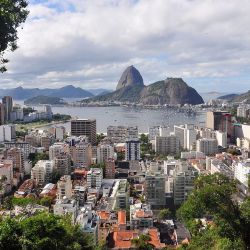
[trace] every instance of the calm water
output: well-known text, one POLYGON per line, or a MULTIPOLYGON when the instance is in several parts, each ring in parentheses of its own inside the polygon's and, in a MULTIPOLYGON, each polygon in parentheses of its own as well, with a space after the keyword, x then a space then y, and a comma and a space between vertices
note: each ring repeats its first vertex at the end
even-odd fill
MULTIPOLYGON (((197 124, 201 123, 205 121, 205 113, 200 113, 196 115, 189 116, 184 113, 180 113, 170 109, 163 109, 153 110, 140 108, 118 107, 54 107, 53 105, 52 109, 53 113, 68 114, 75 118, 95 118, 97 121, 97 132, 102 132, 106 133, 108 125, 121 125, 138 126, 139 132, 148 132, 148 128, 152 126, 156 126, 161 125, 168 126, 171 128, 175 125, 185 124, 186 123, 193 124, 197 124)), ((63 124, 59 124, 66 127, 67 131, 71 130, 70 129, 70 123, 63 124)), ((43 107, 39 106, 34 108, 38 110, 43 107)), ((15 103, 23 104, 23 102, 19 101, 15 103)))

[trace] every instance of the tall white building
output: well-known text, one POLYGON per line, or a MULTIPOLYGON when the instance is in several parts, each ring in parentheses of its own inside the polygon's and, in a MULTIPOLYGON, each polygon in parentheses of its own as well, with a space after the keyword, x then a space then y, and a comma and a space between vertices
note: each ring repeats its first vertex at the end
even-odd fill
POLYGON ((250 178, 250 159, 247 159, 247 160, 240 162, 238 162, 235 166, 235 178, 241 182, 244 186, 248 187, 248 178, 250 178))
POLYGON ((219 146, 226 148, 227 146, 227 136, 226 132, 218 131, 216 131, 216 138, 219 146))
POLYGON ((45 160, 39 160, 36 164, 31 170, 31 179, 33 179, 35 180, 37 184, 41 184, 48 183, 51 181, 52 174, 54 166, 53 161, 45 160))
POLYGON ((87 176, 87 187, 90 188, 101 188, 103 177, 103 170, 100 168, 92 168, 88 171, 87 176))
POLYGON ((183 149, 187 149, 192 150, 194 147, 195 146, 197 133, 195 129, 194 131, 194 125, 192 124, 187 124, 183 125, 177 126, 175 124, 174 129, 174 134, 178 137, 180 141, 180 145, 183 149))
POLYGON ((237 116, 240 117, 246 118, 250 116, 250 106, 249 106, 245 104, 244 106, 244 104, 239 106, 238 105, 237 112, 237 116))
POLYGON ((196 145, 197 143, 196 147, 196 151, 198 152, 202 152, 206 155, 209 155, 217 153, 218 149, 218 144, 217 139, 212 139, 204 138, 200 138, 202 139, 198 139, 196 145))
POLYGON ((64 143, 54 143, 53 145, 49 147, 49 159, 52 160, 63 153, 64 151, 64 143))
POLYGON ((0 142, 2 142, 6 141, 10 142, 16 139, 15 125, 11 124, 12 125, 1 125, 0 128, 0 142))
POLYGON ((127 140, 125 146, 125 160, 130 161, 135 161, 140 160, 140 143, 139 139, 130 139, 132 140, 127 140))
POLYGON ((60 179, 57 183, 57 198, 58 200, 62 200, 65 197, 69 199, 73 198, 72 197, 72 183, 70 175, 65 175, 60 178, 60 179))
POLYGON ((97 146, 97 163, 103 163, 110 158, 114 158, 114 147, 110 145, 106 144, 102 144, 97 146))

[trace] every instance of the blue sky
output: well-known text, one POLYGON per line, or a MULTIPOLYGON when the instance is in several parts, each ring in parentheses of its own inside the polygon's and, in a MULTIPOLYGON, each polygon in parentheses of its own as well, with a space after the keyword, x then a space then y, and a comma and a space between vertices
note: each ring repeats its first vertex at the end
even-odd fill
POLYGON ((10 60, 8 67, 8 72, 1 75, 0 82, 1 88, 22 86, 27 87, 59 87, 70 84, 84 88, 103 88, 114 89, 121 74, 126 67, 132 64, 141 72, 146 85, 153 82, 170 77, 181 77, 191 86, 195 88, 200 92, 216 91, 228 93, 233 92, 244 92, 250 89, 250 31, 249 27, 250 19, 250 1, 246 0, 237 1, 233 0, 192 0, 63 0, 30 0, 29 8, 30 14, 26 22, 19 31, 18 51, 6 55, 10 60))

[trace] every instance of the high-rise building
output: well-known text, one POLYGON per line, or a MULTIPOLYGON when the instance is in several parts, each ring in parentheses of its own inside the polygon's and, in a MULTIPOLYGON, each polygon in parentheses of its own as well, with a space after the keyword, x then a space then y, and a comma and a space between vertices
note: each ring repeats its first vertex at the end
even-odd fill
POLYGON ((61 200, 66 197, 66 198, 71 199, 72 195, 72 183, 70 175, 65 175, 60 178, 60 179, 57 183, 57 199, 60 200, 61 200))
POLYGON ((218 152, 218 144, 217 139, 210 139, 206 138, 202 138, 197 140, 197 144, 196 151, 198 152, 202 152, 206 155, 210 155, 214 154, 218 152))
POLYGON ((0 125, 4 125, 5 123, 5 108, 4 104, 0 103, 0 125))
POLYGON ((115 160, 111 158, 110 158, 106 160, 105 163, 105 178, 110 179, 114 179, 115 177, 115 160))
POLYGON ((70 147, 70 151, 71 157, 75 167, 89 167, 91 164, 92 153, 91 144, 82 142, 70 147))
POLYGON ((135 161, 140 160, 140 143, 139 139, 130 139, 132 140, 127 140, 125 146, 125 160, 128 161, 135 161))
POLYGON ((97 141, 96 128, 96 120, 94 119, 78 119, 76 120, 72 120, 71 123, 71 135, 76 136, 80 136, 84 135, 88 137, 89 141, 92 145, 95 145, 97 141))
POLYGON ((13 169, 21 174, 24 174, 25 170, 24 155, 24 153, 22 149, 18 148, 9 148, 5 153, 5 158, 13 161, 13 169))
POLYGON ((62 153, 61 153, 54 158, 54 166, 55 170, 57 170, 60 174, 61 175, 69 175, 71 172, 71 159, 70 155, 64 152, 62 153))
POLYGON ((196 142, 196 130, 194 130, 194 125, 192 124, 187 124, 183 125, 177 126, 175 124, 174 129, 174 133, 180 140, 180 146, 184 149, 189 149, 189 150, 193 149, 196 142))
POLYGON ((11 124, 9 125, 1 125, 0 128, 0 141, 6 141, 10 142, 16 139, 16 136, 15 125, 11 124))
POLYGON ((193 190, 194 186, 194 180, 198 174, 197 170, 190 166, 188 166, 184 164, 180 164, 173 172, 173 192, 174 204, 178 206, 182 204, 187 198, 190 192, 193 190))
POLYGON ((4 105, 5 109, 5 121, 10 121, 11 112, 13 111, 13 101, 11 96, 4 96, 2 99, 2 104, 4 105))
POLYGON ((43 184, 51 182, 52 174, 54 167, 53 161, 45 160, 39 160, 36 164, 31 170, 31 179, 35 180, 36 184, 43 184))
POLYGON ((146 174, 145 179, 145 190, 146 200, 148 204, 150 204, 153 209, 163 208, 164 207, 166 203, 165 198, 165 176, 160 172, 156 172, 152 173, 150 172, 146 174))
POLYGON ((138 137, 138 128, 136 125, 135 127, 129 126, 109 126, 107 129, 107 137, 114 143, 124 143, 126 140, 131 139, 137 139, 138 137))
POLYGON ((163 137, 159 136, 156 137, 155 149, 156 153, 166 155, 170 154, 173 155, 178 154, 180 151, 180 141, 178 137, 174 135, 170 135, 170 136, 163 137))
POLYGON ((64 151, 64 143, 62 143, 58 142, 60 143, 55 143, 51 146, 49 148, 49 159, 52 160, 57 157, 61 155, 64 151))
POLYGON ((209 111, 208 113, 207 111, 206 126, 206 127, 215 130, 217 130, 228 133, 227 134, 227 138, 231 138, 233 129, 232 122, 232 116, 229 112, 223 111, 209 111))
POLYGON ((104 163, 107 159, 115 157, 114 156, 114 147, 110 145, 106 144, 102 144, 98 146, 97 147, 97 154, 96 152, 97 163, 104 163))
POLYGON ((90 188, 100 188, 102 184, 103 177, 103 173, 101 168, 92 168, 88 171, 87 176, 87 187, 90 188))

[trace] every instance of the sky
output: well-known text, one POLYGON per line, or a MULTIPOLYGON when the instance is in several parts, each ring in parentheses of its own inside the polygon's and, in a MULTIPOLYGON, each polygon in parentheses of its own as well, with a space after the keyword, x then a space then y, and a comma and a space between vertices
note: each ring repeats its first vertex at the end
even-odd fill
POLYGON ((41 87, 58 88, 70 84, 87 89, 99 88, 114 89, 122 73, 128 65, 134 65, 140 72, 144 80, 145 85, 170 77, 181 77, 191 86, 200 92, 217 91, 227 93, 245 92, 250 89, 250 0, 123 0, 29 0, 29 17, 19 30, 18 49, 14 52, 5 54, 10 61, 7 65, 8 71, 0 76, 0 88, 8 88, 22 86, 26 88, 41 87))

